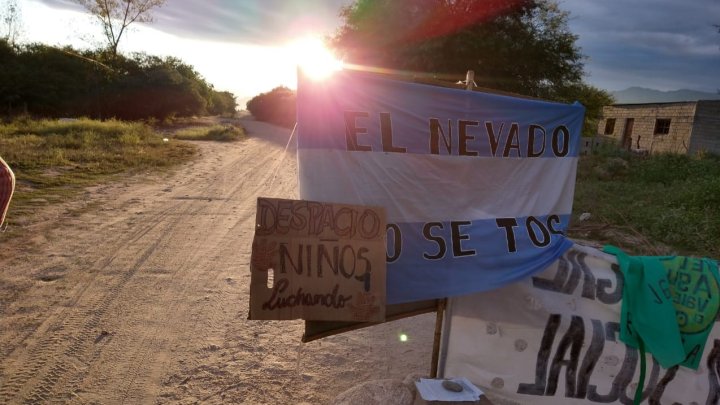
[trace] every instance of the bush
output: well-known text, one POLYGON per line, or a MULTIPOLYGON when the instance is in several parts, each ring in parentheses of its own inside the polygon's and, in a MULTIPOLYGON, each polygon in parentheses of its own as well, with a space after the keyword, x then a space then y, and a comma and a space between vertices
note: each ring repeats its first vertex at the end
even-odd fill
POLYGON ((110 57, 103 51, 78 51, 71 47, 57 48, 40 44, 33 44, 13 48, 0 38, 0 107, 9 115, 27 113, 49 117, 86 116, 96 118, 115 118, 132 120, 154 118, 162 121, 168 117, 213 114, 234 114, 237 106, 234 96, 227 92, 218 92, 190 66, 175 58, 162 58, 141 54, 110 57))
POLYGON ((240 140, 245 137, 245 133, 243 129, 232 125, 216 125, 209 127, 197 127, 184 129, 179 131, 175 134, 175 138, 183 140, 202 140, 227 142, 240 140))
POLYGON ((296 96, 295 92, 285 87, 281 86, 274 89, 269 92, 260 94, 247 102, 247 110, 258 120, 263 121, 290 128, 293 127, 296 121, 296 96))

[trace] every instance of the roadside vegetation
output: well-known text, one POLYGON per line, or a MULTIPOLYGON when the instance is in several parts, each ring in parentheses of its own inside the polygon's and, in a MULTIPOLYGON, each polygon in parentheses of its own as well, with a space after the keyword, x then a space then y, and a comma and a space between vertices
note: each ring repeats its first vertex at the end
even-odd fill
POLYGON ((61 48, 40 44, 14 45, 0 38, 0 115, 11 116, 25 114, 46 117, 87 117, 103 119, 115 118, 126 120, 155 119, 163 121, 177 117, 184 117, 208 115, 234 115, 237 105, 233 94, 223 91, 217 91, 191 66, 174 57, 162 58, 146 54, 114 55, 106 49, 88 50, 78 50, 68 46, 61 48))
POLYGON ((195 154, 195 147, 186 143, 166 140, 149 126, 139 122, 126 122, 111 120, 103 122, 89 119, 69 120, 36 120, 21 118, 0 125, 0 152, 16 175, 16 189, 9 210, 10 231, 0 234, 0 240, 13 234, 12 223, 23 218, 29 218, 41 208, 48 205, 66 202, 77 195, 86 187, 103 183, 119 176, 145 171, 161 170, 189 159, 195 154))
POLYGON ((245 138, 245 133, 243 128, 232 125, 213 125, 208 127, 193 127, 180 130, 175 133, 173 137, 180 140, 216 141, 225 142, 237 141, 245 138))
POLYGON ((694 156, 667 154, 642 157, 614 148, 606 147, 594 154, 581 157, 578 168, 574 205, 574 213, 571 223, 570 236, 615 244, 630 252, 643 255, 676 253, 697 256, 720 257, 720 156, 709 154, 694 156), (584 213, 590 213, 590 219, 581 222, 578 217, 584 213))
POLYGON ((296 92, 284 86, 280 86, 275 88, 271 91, 259 94, 247 102, 247 110, 252 114, 255 119, 290 128, 294 126, 296 118, 296 92))

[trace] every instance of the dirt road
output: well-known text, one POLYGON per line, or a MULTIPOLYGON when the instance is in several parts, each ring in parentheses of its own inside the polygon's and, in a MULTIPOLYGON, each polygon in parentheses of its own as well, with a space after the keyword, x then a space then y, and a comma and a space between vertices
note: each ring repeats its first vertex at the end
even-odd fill
POLYGON ((79 201, 55 208, 45 221, 34 226, 33 246, 2 245, 4 259, 0 260, 0 403, 150 404, 155 403, 326 403, 339 393, 366 380, 403 377, 412 372, 428 372, 435 317, 426 315, 302 344, 302 322, 248 321, 249 263, 257 196, 297 198, 296 162, 293 148, 285 152, 289 130, 245 119, 243 123, 251 137, 239 143, 197 143, 201 157, 171 174, 148 174, 91 190, 79 201), (410 336, 407 342, 397 340, 400 331, 410 336))

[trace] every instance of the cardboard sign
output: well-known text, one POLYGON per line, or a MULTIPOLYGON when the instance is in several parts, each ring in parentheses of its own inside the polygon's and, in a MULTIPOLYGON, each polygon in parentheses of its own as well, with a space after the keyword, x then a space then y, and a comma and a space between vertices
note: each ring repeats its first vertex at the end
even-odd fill
MULTIPOLYGON (((441 368, 445 377, 463 376, 482 388, 493 402, 543 405, 599 403, 608 404, 631 404, 640 376, 640 355, 638 350, 625 345, 619 338, 621 302, 625 285, 623 276, 613 257, 591 248, 576 245, 544 272, 498 290, 450 299, 444 363, 441 368)), ((677 366, 665 369, 648 353, 642 404, 716 404, 720 398, 720 329, 716 326, 709 335, 697 370, 677 366)), ((691 278, 670 274, 669 281, 685 293, 677 297, 693 296, 692 306, 686 305, 690 298, 675 298, 680 305, 677 315, 681 326, 687 312, 683 307, 698 309, 704 295, 709 292, 716 297, 720 290, 713 278, 708 278, 707 287, 697 288, 690 284, 691 278)), ((712 320, 707 326, 712 326, 718 315, 718 308, 707 304, 702 318, 712 320)))
POLYGON ((383 208, 307 201, 258 198, 255 235, 253 242, 251 264, 250 319, 274 320, 297 319, 339 321, 384 322, 386 295, 386 215, 383 208))

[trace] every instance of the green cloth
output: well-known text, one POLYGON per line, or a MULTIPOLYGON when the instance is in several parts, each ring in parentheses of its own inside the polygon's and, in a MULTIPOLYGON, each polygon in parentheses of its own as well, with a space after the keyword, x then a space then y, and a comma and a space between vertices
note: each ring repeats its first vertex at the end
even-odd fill
POLYGON ((662 367, 667 369, 677 364, 694 369, 698 368, 708 335, 711 331, 720 308, 720 287, 717 262, 706 258, 696 258, 677 256, 629 256, 615 246, 607 246, 602 250, 617 257, 624 280, 624 285, 621 315, 620 340, 630 346, 638 349, 640 338, 645 349, 653 355, 662 367))

